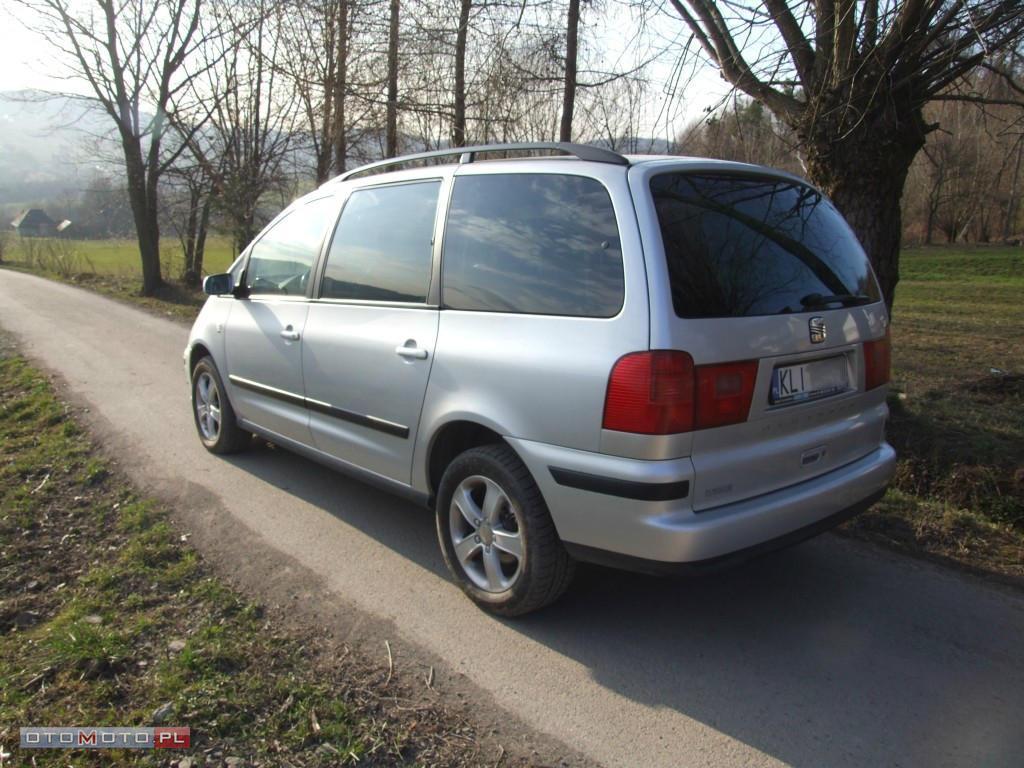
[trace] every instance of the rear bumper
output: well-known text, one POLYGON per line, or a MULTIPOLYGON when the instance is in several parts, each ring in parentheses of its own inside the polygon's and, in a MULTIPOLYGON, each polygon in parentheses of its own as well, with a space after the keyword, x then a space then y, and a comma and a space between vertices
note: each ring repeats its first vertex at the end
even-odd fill
POLYGON ((885 495, 884 487, 860 502, 803 527, 769 540, 726 554, 702 560, 682 562, 668 562, 637 557, 566 542, 566 547, 571 556, 578 560, 620 569, 655 575, 669 575, 702 571, 711 571, 737 564, 764 554, 791 546, 831 529, 866 510, 885 495))
POLYGON ((693 487, 693 467, 689 460, 647 461, 620 458, 509 438, 542 490, 561 538, 576 556, 645 571, 672 570, 673 565, 711 564, 781 546, 812 535, 864 510, 880 498, 895 471, 895 452, 886 442, 860 459, 818 477, 767 494, 695 513, 688 495, 693 487))

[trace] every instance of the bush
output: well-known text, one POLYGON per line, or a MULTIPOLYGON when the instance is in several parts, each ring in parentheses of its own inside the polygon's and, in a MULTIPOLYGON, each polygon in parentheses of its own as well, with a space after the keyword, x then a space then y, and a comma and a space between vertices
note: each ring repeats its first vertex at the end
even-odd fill
POLYGON ((95 267, 89 259, 80 253, 75 241, 63 238, 48 238, 22 237, 18 243, 24 265, 30 269, 53 273, 66 279, 84 272, 95 273, 95 267))
POLYGON ((36 269, 41 267, 40 258, 43 252, 44 241, 40 238, 21 236, 18 241, 18 249, 21 254, 21 260, 25 266, 31 269, 36 269))

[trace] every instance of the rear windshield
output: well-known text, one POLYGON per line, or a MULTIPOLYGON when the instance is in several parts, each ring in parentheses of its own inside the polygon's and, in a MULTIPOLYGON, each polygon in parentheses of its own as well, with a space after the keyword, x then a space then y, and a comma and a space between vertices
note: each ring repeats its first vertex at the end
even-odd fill
POLYGON ((828 297, 845 297, 843 304, 867 304, 880 300, 878 288, 862 247, 837 210, 820 194, 804 184, 784 179, 727 175, 671 173, 652 177, 651 188, 664 244, 675 312, 682 318, 704 318, 772 315, 840 307, 841 303, 827 303, 828 297))

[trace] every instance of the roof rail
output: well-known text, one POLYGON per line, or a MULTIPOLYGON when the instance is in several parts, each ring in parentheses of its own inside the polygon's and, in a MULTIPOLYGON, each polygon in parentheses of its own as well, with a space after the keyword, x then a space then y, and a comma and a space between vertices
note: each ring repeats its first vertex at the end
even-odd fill
POLYGON ((331 179, 328 183, 340 182, 365 173, 375 172, 388 167, 437 158, 459 156, 459 164, 474 162, 477 154, 494 152, 542 150, 559 151, 576 157, 581 160, 626 166, 630 163, 625 157, 613 151, 593 146, 564 142, 526 142, 522 143, 493 144, 464 147, 453 147, 449 149, 425 152, 381 160, 345 172, 331 179))

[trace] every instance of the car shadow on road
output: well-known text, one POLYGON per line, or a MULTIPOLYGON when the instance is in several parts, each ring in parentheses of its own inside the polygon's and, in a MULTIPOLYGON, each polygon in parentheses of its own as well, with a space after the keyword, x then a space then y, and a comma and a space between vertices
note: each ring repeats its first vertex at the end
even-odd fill
MULTIPOLYGON (((597 683, 623 697, 653 707, 671 709, 784 762, 801 766, 862 765, 1013 765, 1024 752, 1024 732, 1018 719, 1024 708, 1024 675, 1019 642, 1024 633, 1024 603, 1019 597, 934 568, 829 535, 726 571, 678 578, 656 578, 582 565, 571 591, 547 610, 502 624, 585 666, 597 683)), ((262 446, 230 461, 355 527, 426 570, 448 578, 436 543, 432 513, 286 452, 262 446)))

